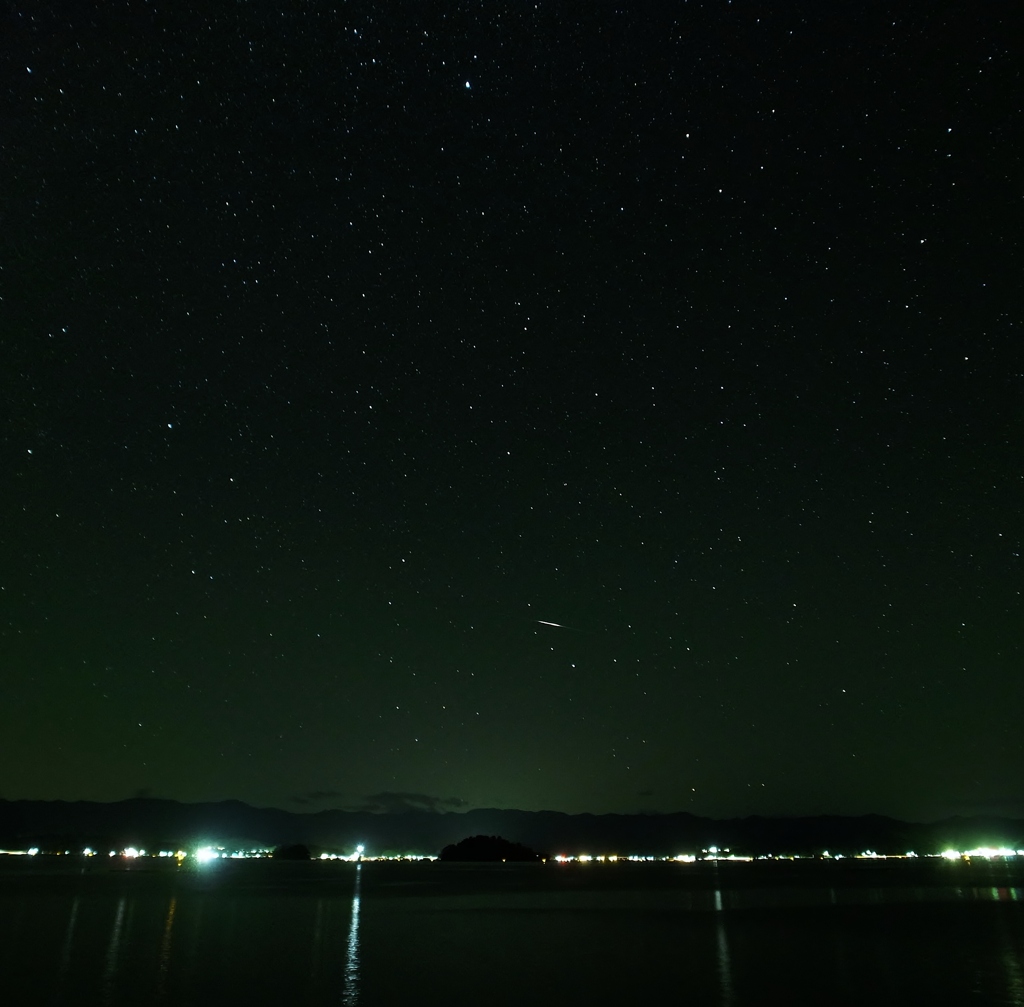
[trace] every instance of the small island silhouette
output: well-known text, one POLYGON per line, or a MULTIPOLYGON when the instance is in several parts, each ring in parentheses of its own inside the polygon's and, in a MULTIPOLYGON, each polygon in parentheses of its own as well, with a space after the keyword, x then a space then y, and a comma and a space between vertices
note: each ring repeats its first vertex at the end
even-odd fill
POLYGON ((469 862, 488 862, 505 861, 524 862, 539 861, 543 858, 539 854, 523 845, 497 836, 476 835, 442 848, 439 857, 440 861, 469 862))

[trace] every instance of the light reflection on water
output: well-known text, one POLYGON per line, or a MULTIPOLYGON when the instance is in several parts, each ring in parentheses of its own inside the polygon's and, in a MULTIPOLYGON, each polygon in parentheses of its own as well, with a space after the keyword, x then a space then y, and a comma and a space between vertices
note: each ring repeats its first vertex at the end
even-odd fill
POLYGON ((62 980, 68 969, 81 896, 76 895, 73 900, 61 952, 58 973, 58 983, 62 980))
POLYGON ((659 982, 682 984, 688 1004, 744 1007, 769 1001, 767 990, 795 982, 789 1004, 809 1003, 825 989, 832 1004, 912 1002, 919 982, 945 1003, 961 998, 1024 1007, 1024 888, 1014 885, 743 887, 728 883, 737 875, 716 874, 707 888, 512 885, 501 888, 437 870, 384 873, 359 863, 332 875, 327 889, 312 875, 249 875, 248 887, 214 879, 176 886, 135 876, 100 877, 91 888, 42 899, 5 891, 0 873, 0 991, 11 1004, 135 1005, 329 1004, 368 1007, 412 1000, 419 1004, 560 1003, 573 996, 594 1005, 648 998, 659 982))
POLYGON ((1015 948, 1007 941, 1004 946, 1002 957, 1002 963, 1005 970, 1008 1001, 1014 1007, 1024 1007, 1024 977, 1022 971, 1020 956, 1020 950, 1015 948))
POLYGON ((358 1000, 359 978, 359 924, 362 863, 356 863, 355 877, 350 916, 350 922, 347 942, 342 1003, 348 1005, 355 1005, 358 1000))
POLYGON ((172 895, 169 901, 167 913, 164 923, 163 935, 161 940, 158 965, 157 997, 162 1000, 167 997, 167 981, 171 958, 171 945, 175 913, 177 906, 177 897, 172 895))
POLYGON ((728 939, 723 908, 722 893, 720 889, 716 889, 714 894, 715 898, 716 924, 716 941, 718 976, 722 1007, 730 1007, 733 1003, 733 990, 729 952, 728 939))
MULTIPOLYGON (((1024 969, 1022 969, 1022 956, 1024 956, 1024 943, 1019 932, 1015 934, 1007 924, 1006 919, 1001 919, 999 929, 1000 961, 1005 977, 1007 1003, 1015 1007, 1024 1007, 1024 969)), ((993 889, 993 894, 1000 902, 1017 901, 1020 897, 1022 889, 993 889)))
POLYGON ((118 965, 121 947, 121 939, 127 902, 127 896, 121 896, 118 902, 107 950, 102 984, 103 994, 103 1003, 108 1004, 113 1004, 118 965))

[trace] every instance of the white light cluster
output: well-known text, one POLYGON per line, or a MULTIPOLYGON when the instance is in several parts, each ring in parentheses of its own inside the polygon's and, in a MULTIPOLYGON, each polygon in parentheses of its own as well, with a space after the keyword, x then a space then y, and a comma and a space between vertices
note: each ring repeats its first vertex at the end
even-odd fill
POLYGON ((972 858, 993 859, 1020 856, 1024 857, 1024 850, 1016 850, 1006 847, 990 847, 986 846, 964 851, 949 849, 942 852, 941 857, 950 860, 956 860, 966 858, 972 858))
MULTIPOLYGON (((783 854, 750 856, 733 854, 727 849, 712 846, 702 851, 700 855, 680 854, 674 856, 624 855, 559 854, 551 858, 558 863, 574 863, 659 862, 692 863, 699 861, 748 861, 814 859, 842 860, 845 855, 830 853, 827 849, 818 855, 783 854)), ((854 855, 855 859, 875 860, 929 858, 944 858, 950 861, 976 859, 1004 859, 1024 856, 1024 850, 1003 846, 980 846, 969 850, 947 849, 937 854, 919 854, 911 850, 901 854, 881 854, 871 848, 854 855)), ((203 846, 192 854, 200 864, 222 859, 267 858, 272 851, 266 847, 230 851, 221 846, 203 846)), ((319 860, 348 862, 369 861, 433 861, 439 859, 433 855, 407 854, 387 856, 367 856, 361 843, 352 854, 320 853, 319 860)), ((190 854, 183 850, 162 850, 148 855, 145 849, 126 847, 119 851, 111 850, 107 856, 133 859, 149 856, 176 859, 180 865, 190 854)), ((0 855, 34 856, 40 853, 38 846, 21 850, 0 849, 0 855)), ((81 856, 92 857, 98 853, 89 846, 81 850, 81 856)))
POLYGON ((365 846, 361 844, 356 846, 355 851, 349 855, 342 855, 331 853, 321 853, 320 860, 341 860, 349 862, 356 862, 362 859, 377 859, 375 858, 364 858, 365 846))

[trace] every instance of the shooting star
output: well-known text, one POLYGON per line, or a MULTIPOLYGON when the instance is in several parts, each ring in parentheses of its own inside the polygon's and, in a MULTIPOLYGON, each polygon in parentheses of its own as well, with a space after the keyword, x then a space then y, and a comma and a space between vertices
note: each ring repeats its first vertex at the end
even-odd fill
POLYGON ((538 624, 549 626, 555 628, 569 628, 559 624, 549 621, 541 620, 537 620, 538 624))

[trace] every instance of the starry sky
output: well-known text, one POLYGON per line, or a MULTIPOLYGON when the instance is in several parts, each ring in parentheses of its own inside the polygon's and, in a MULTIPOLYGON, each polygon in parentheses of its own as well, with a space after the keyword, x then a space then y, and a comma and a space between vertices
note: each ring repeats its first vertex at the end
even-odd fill
POLYGON ((921 819, 956 813, 1024 814, 1021 562, 1022 442, 1020 70, 1008 5, 779 2, 291 0, 13 3, 0 16, 0 797, 114 800, 142 793, 190 801, 232 798, 294 810, 500 807, 585 812, 688 811, 712 816, 876 812, 921 819))

